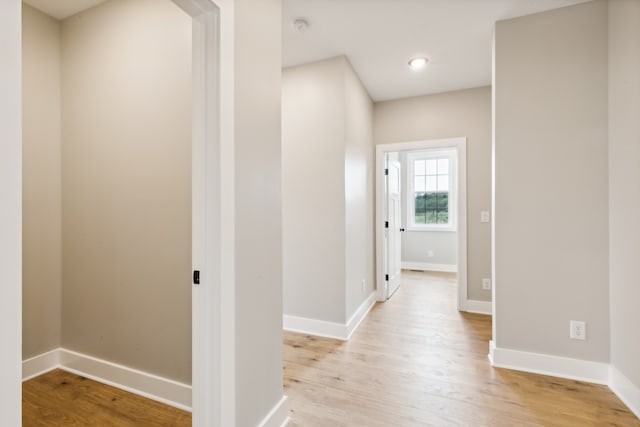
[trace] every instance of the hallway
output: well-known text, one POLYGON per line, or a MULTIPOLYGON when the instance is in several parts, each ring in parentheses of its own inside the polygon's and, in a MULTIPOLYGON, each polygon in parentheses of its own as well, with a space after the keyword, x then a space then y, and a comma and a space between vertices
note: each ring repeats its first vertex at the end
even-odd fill
POLYGON ((332 426, 372 427, 377 426, 602 426, 640 426, 640 422, 607 387, 575 381, 492 368, 487 357, 489 341, 491 337, 491 318, 485 315, 461 313, 456 310, 456 274, 403 271, 402 286, 388 302, 376 304, 349 342, 345 342, 284 332, 284 382, 292 419, 290 427, 332 426))

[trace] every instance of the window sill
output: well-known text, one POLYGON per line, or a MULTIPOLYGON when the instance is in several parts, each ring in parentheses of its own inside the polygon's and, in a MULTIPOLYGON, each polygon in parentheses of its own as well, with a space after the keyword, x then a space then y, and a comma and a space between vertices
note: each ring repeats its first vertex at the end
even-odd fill
POLYGON ((408 226, 407 228, 406 226, 406 231, 417 232, 447 232, 454 233, 458 230, 454 227, 448 227, 450 226, 444 227, 422 226, 408 226))

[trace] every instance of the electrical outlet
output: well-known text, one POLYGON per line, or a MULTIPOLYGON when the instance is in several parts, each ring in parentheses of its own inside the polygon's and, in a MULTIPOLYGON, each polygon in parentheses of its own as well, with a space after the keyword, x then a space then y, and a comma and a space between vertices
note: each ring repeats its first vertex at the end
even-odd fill
POLYGON ((434 252, 433 250, 429 250, 427 254, 428 257, 434 257, 434 252))
POLYGON ((586 323, 583 321, 575 321, 573 319, 570 323, 570 338, 577 340, 586 340, 586 323))
POLYGON ((491 279, 489 278, 483 278, 482 281, 482 289, 485 290, 490 290, 491 288, 491 279))
POLYGON ((361 292, 364 293, 366 289, 366 281, 367 280, 363 279, 361 281, 361 292))
POLYGON ((484 223, 489 223, 490 221, 490 215, 489 211, 481 211, 481 222, 484 223))

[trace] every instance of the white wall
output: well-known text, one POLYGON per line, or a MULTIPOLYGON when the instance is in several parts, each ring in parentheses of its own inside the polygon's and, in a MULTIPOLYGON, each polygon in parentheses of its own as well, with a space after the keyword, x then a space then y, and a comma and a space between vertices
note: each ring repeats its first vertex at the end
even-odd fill
POLYGON ((608 226, 607 119, 607 2, 589 2, 583 4, 496 23, 495 32, 494 102, 495 106, 494 162, 495 168, 495 272, 495 341, 497 347, 608 363, 609 353, 608 226), (569 340, 569 320, 584 320, 587 325, 587 341, 569 340))
POLYGON ((191 108, 191 18, 170 1, 131 0, 106 2, 64 20, 62 27, 62 344, 65 348, 189 384, 191 380, 191 108))
POLYGON ((0 408, 3 424, 17 426, 22 423, 21 410, 21 292, 22 249, 21 168, 21 2, 17 0, 0 1, 0 82, 0 149, 0 288, 2 292, 0 299, 0 339, 2 343, 0 354, 0 408))
POLYGON ((640 70, 640 2, 633 0, 617 0, 609 2, 609 185, 610 216, 609 220, 611 345, 611 362, 614 368, 627 378, 640 390, 640 341, 638 337, 640 290, 638 283, 640 272, 638 257, 640 253, 640 175, 640 70))
POLYGON ((373 243, 373 184, 372 101, 344 56, 330 59, 283 70, 282 102, 283 146, 282 160, 283 176, 284 312, 287 315, 344 324, 373 291, 374 248, 373 243), (364 292, 361 286, 363 278, 365 282, 364 292))
POLYGON ((60 347, 61 341, 61 238, 61 137, 60 22, 29 6, 23 4, 23 41, 22 45, 23 77, 23 283, 23 358, 26 359, 60 347))
POLYGON ((235 329, 236 427, 255 427, 283 397, 282 366, 282 260, 281 161, 281 0, 235 0, 234 90, 235 176, 235 262, 236 268, 235 309, 235 329))
POLYGON ((480 223, 480 210, 490 210, 491 200, 491 94, 490 86, 452 92, 376 103, 374 107, 374 136, 375 144, 382 144, 456 137, 467 137, 467 241, 468 259, 467 263, 468 285, 467 293, 470 300, 490 301, 491 292, 482 289, 482 278, 491 278, 491 223, 480 223))
POLYGON ((402 262, 428 264, 434 264, 450 266, 451 268, 455 268, 457 261, 457 241, 458 237, 456 232, 440 232, 414 231, 406 230, 402 235, 402 262), (433 256, 428 255, 432 250, 433 256))
POLYGON ((345 158, 344 162, 345 174, 344 192, 345 206, 345 256, 346 270, 345 277, 346 299, 346 319, 349 319, 363 302, 374 290, 374 170, 373 149, 373 102, 348 61, 346 61, 345 79, 346 103, 345 114, 345 158), (363 289, 361 285, 362 281, 366 282, 363 289))
POLYGON ((346 111, 344 78, 345 58, 339 57, 328 60, 283 70, 282 85, 282 170, 283 234, 283 264, 284 314, 341 323, 345 323, 345 249, 344 245, 345 215, 345 117, 346 111))

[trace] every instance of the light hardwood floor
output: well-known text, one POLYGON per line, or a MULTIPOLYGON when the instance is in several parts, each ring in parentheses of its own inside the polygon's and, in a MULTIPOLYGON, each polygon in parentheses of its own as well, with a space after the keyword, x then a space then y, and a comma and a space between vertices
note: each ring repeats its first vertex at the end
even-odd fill
MULTIPOLYGON (((640 427, 640 422, 607 387, 574 381, 491 368, 487 360, 488 344, 491 333, 490 316, 460 313, 455 308, 455 276, 444 273, 404 272, 402 286, 389 302, 375 306, 348 343, 285 332, 284 356, 285 394, 289 395, 292 420, 289 427, 321 427, 496 426, 608 426, 640 427)), ((23 426, 191 426, 191 417, 189 413, 59 370, 23 383, 23 426)))
POLYGON ((186 412, 128 392, 112 387, 60 370, 55 370, 23 383, 22 401, 23 411, 23 426, 124 426, 128 427, 153 426, 191 426, 191 414, 186 412))
POLYGON ((404 272, 401 287, 389 301, 375 306, 348 343, 285 332, 284 354, 285 394, 289 396, 291 412, 291 427, 340 426, 385 427, 428 426, 640 426, 640 422, 607 387, 569 380, 492 368, 487 360, 488 344, 491 337, 491 317, 484 315, 460 313, 455 308, 455 275, 447 273, 404 272))

